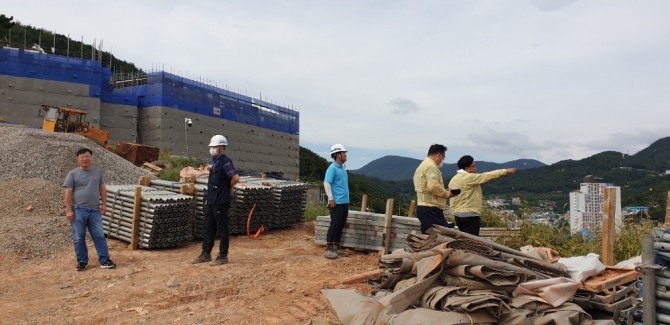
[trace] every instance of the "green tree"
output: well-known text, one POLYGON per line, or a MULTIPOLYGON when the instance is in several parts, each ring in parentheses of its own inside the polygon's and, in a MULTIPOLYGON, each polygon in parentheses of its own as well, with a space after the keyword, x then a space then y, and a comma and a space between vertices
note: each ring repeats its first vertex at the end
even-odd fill
POLYGON ((0 14, 0 30, 8 30, 15 26, 16 24, 17 23, 13 22, 13 16, 7 17, 6 15, 2 14, 0 14))

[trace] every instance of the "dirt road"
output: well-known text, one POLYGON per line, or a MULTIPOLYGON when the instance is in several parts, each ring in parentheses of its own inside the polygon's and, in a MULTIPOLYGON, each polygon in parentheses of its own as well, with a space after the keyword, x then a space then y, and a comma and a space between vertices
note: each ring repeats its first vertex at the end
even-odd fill
POLYGON ((335 321, 320 290, 326 288, 354 288, 365 293, 370 293, 366 284, 343 285, 338 282, 343 278, 377 269, 378 265, 377 254, 354 253, 351 257, 328 260, 323 257, 323 249, 314 244, 314 224, 306 223, 283 230, 273 230, 255 239, 240 236, 231 238, 230 263, 217 267, 190 264, 190 260, 200 253, 200 241, 195 241, 185 248, 128 251, 126 243, 112 239, 108 240, 111 256, 119 267, 109 270, 99 268, 93 246, 89 241, 89 254, 91 261, 86 272, 76 272, 73 247, 66 247, 47 257, 37 258, 23 258, 18 254, 4 253, 0 256, 0 314, 4 315, 0 323, 7 324, 308 324, 311 319, 318 318, 335 321))

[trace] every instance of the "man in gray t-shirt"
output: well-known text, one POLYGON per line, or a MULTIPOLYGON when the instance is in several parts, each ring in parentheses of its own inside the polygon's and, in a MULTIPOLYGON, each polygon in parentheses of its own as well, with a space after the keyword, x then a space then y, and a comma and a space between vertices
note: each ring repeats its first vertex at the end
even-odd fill
POLYGON ((112 268, 116 267, 115 263, 110 259, 101 216, 106 213, 106 191, 104 175, 100 169, 93 167, 91 150, 87 148, 78 149, 76 154, 79 167, 69 172, 64 182, 65 194, 66 216, 71 224, 72 233, 77 263, 76 271, 84 271, 88 263, 88 251, 85 240, 87 228, 95 246, 101 268, 112 268))

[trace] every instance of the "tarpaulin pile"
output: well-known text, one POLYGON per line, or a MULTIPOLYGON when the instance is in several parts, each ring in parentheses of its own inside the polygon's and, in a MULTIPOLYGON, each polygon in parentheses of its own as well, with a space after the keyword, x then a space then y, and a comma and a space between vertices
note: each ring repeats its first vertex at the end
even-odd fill
POLYGON ((331 309, 343 324, 565 324, 614 324, 610 321, 595 321, 578 305, 571 302, 581 283, 570 278, 563 265, 549 262, 533 254, 524 253, 450 228, 435 226, 425 235, 410 235, 407 240, 409 248, 405 250, 397 250, 380 258, 380 268, 384 270, 383 275, 367 280, 375 296, 367 296, 352 290, 342 289, 323 290, 331 309))

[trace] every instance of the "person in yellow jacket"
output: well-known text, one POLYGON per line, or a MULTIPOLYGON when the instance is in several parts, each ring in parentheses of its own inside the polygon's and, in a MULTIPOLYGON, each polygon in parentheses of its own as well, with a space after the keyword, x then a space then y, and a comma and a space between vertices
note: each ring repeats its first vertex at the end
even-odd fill
POLYGON ((443 226, 453 228, 453 224, 448 223, 444 217, 443 211, 446 207, 446 200, 454 195, 449 189, 445 189, 444 182, 440 168, 442 167, 444 161, 447 148, 443 145, 439 144, 432 144, 429 149, 427 157, 417 168, 413 177, 413 181, 417 197, 416 215, 420 222, 421 228, 421 233, 425 233, 434 223, 443 226))
POLYGON ((479 236, 479 232, 481 224, 481 211, 483 200, 481 185, 493 179, 499 178, 504 175, 516 173, 516 168, 499 169, 483 173, 476 173, 476 164, 473 157, 466 155, 458 159, 457 166, 459 169, 456 174, 450 181, 448 187, 454 189, 460 189, 460 195, 450 199, 450 206, 455 219, 455 223, 460 231, 479 236))

